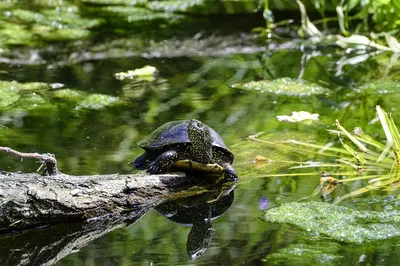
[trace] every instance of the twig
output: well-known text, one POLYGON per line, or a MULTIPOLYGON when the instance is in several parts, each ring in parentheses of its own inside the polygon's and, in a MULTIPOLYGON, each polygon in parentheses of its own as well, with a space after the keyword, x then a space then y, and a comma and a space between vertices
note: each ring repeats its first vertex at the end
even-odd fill
POLYGON ((31 153, 25 153, 14 150, 8 147, 1 147, 0 145, 0 151, 13 154, 21 158, 33 158, 38 159, 41 163, 41 165, 37 171, 39 171, 44 167, 45 167, 44 174, 49 175, 49 176, 56 175, 62 173, 58 170, 57 166, 57 162, 54 154, 46 153, 47 154, 31 153))

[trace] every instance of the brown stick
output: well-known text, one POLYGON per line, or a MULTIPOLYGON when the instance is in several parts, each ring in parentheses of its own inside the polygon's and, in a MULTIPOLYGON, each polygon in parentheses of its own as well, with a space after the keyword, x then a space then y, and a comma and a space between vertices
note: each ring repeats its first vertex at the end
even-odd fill
POLYGON ((13 154, 21 158, 33 158, 38 159, 41 163, 41 165, 37 171, 40 171, 44 166, 45 168, 44 173, 50 176, 60 174, 60 172, 57 167, 57 162, 54 154, 47 153, 43 154, 35 153, 25 153, 17 151, 8 147, 1 147, 0 145, 0 151, 13 154))

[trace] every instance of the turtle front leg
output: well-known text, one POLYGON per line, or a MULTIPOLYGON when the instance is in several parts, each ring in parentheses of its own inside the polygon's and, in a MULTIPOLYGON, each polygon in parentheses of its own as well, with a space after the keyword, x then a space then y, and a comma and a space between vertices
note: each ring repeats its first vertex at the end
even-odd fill
POLYGON ((173 163, 180 159, 180 157, 178 151, 174 150, 170 150, 165 152, 160 155, 152 162, 150 164, 147 170, 148 174, 158 174, 165 173, 169 171, 173 163))
POLYGON ((226 163, 224 164, 222 164, 223 170, 224 168, 223 172, 225 179, 230 182, 239 180, 238 179, 238 177, 236 173, 231 165, 232 164, 226 163))
POLYGON ((147 169, 147 168, 151 162, 151 158, 147 152, 146 152, 139 157, 133 162, 129 163, 130 165, 135 167, 135 168, 139 170, 143 170, 147 169))

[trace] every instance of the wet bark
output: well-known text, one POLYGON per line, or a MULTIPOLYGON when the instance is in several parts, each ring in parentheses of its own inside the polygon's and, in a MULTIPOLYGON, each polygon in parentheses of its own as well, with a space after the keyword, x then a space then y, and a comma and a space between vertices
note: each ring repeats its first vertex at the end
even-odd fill
POLYGON ((166 200, 176 197, 188 187, 188 178, 183 174, 149 175, 121 175, 117 174, 97 176, 73 176, 61 174, 54 176, 42 176, 35 174, 0 174, 0 234, 18 231, 40 226, 52 225, 64 222, 81 221, 96 217, 111 215, 118 216, 133 211, 152 207, 166 200))

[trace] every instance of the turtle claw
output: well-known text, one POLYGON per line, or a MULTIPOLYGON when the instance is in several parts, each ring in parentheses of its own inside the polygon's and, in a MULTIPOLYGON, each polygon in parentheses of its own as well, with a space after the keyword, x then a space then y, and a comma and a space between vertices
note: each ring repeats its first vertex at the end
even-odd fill
POLYGON ((147 173, 152 174, 160 174, 167 173, 170 167, 171 166, 167 165, 162 166, 157 160, 151 163, 150 164, 148 168, 147 173))
POLYGON ((152 174, 158 174, 162 173, 162 171, 161 167, 160 167, 154 162, 152 162, 149 166, 147 170, 147 173, 152 174))
POLYGON ((147 171, 150 174, 158 174, 167 173, 170 169, 172 165, 178 159, 178 152, 175 150, 170 150, 163 153, 152 162, 149 165, 147 171))

